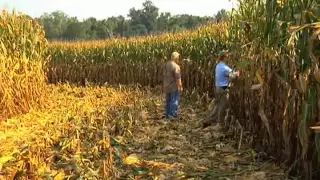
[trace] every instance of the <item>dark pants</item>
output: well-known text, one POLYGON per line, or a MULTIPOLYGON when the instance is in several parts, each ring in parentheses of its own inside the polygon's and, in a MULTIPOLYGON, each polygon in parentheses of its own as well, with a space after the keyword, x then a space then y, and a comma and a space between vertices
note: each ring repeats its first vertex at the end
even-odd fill
POLYGON ((229 108, 229 91, 227 88, 223 87, 216 87, 215 100, 215 105, 211 111, 209 115, 205 120, 204 122, 204 126, 208 126, 210 124, 214 122, 221 122, 223 119, 225 115, 226 110, 229 108))
POLYGON ((174 91, 166 94, 166 99, 165 112, 165 116, 168 120, 171 116, 172 117, 176 118, 177 117, 177 113, 179 102, 180 94, 178 90, 176 90, 174 91))

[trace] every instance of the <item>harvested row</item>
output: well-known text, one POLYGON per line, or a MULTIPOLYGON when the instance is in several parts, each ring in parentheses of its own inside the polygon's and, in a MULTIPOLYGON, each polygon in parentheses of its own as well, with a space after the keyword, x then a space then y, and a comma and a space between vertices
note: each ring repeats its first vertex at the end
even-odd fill
MULTIPOLYGON (((190 178, 205 179, 227 178, 232 179, 271 179, 280 180, 284 179, 286 171, 270 162, 266 162, 243 141, 241 146, 231 137, 239 137, 240 134, 226 133, 222 132, 221 126, 211 127, 205 130, 197 128, 197 120, 202 118, 202 112, 206 109, 208 104, 203 96, 199 96, 195 93, 182 97, 180 111, 182 115, 179 121, 166 122, 157 119, 163 115, 162 92, 156 89, 142 88, 124 86, 104 87, 87 86, 78 88, 68 84, 47 86, 49 94, 46 102, 49 108, 13 117, 2 122, 0 129, 0 179, 31 179, 35 180, 46 179, 182 179, 190 178)), ((238 129, 235 125, 229 129, 238 129)))
POLYGON ((132 125, 133 121, 129 116, 138 117, 139 109, 143 104, 133 108, 136 102, 142 102, 142 92, 134 88, 98 88, 94 87, 78 88, 66 84, 55 86, 46 86, 49 95, 46 99, 47 108, 37 111, 35 110, 31 112, 10 118, 1 123, 0 134, 0 179, 69 179, 76 179, 80 177, 86 179, 111 179, 116 176, 118 170, 115 164, 125 155, 124 152, 113 150, 114 146, 119 146, 118 138, 127 134, 132 125))

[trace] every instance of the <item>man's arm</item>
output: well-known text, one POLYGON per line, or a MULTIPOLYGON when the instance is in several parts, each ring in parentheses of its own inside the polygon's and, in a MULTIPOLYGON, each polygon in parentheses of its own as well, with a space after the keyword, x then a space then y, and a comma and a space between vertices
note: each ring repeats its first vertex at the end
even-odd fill
POLYGON ((239 76, 239 71, 233 72, 233 71, 230 67, 226 66, 225 69, 225 75, 230 78, 233 79, 234 79, 239 76))
POLYGON ((176 79, 176 84, 178 88, 178 90, 182 91, 181 90, 183 89, 182 86, 181 76, 180 67, 176 67, 174 70, 174 75, 176 79))
POLYGON ((177 86, 179 90, 182 90, 182 83, 181 78, 178 78, 176 81, 177 86))
POLYGON ((235 71, 237 72, 230 72, 229 74, 229 78, 234 79, 238 77, 239 75, 239 71, 235 71))

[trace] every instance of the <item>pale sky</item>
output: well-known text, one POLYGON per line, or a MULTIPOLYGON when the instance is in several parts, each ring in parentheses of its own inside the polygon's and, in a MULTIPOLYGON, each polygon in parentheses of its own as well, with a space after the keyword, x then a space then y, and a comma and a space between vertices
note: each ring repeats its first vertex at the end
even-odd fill
MULTIPOLYGON (((10 10, 14 8, 18 11, 22 12, 29 15, 33 17, 38 17, 45 12, 51 13, 53 11, 60 10, 64 12, 70 16, 75 16, 81 19, 90 17, 94 17, 98 19, 104 19, 111 16, 116 16, 121 15, 127 17, 130 8, 134 7, 137 8, 142 8, 142 3, 146 0, 0 0, 0 9, 10 10)), ((189 14, 203 16, 207 15, 211 16, 221 9, 226 9, 228 10, 232 8, 232 3, 228 0, 151 0, 160 10, 160 12, 169 12, 174 15, 177 14, 189 14)))

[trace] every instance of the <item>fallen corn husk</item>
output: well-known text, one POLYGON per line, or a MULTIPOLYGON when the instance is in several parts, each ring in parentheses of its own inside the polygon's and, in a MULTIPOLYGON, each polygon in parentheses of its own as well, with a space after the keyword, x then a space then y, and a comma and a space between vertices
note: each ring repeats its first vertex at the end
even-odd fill
POLYGON ((261 82, 260 84, 256 84, 251 86, 250 90, 257 90, 261 89, 261 88, 263 84, 261 82))

